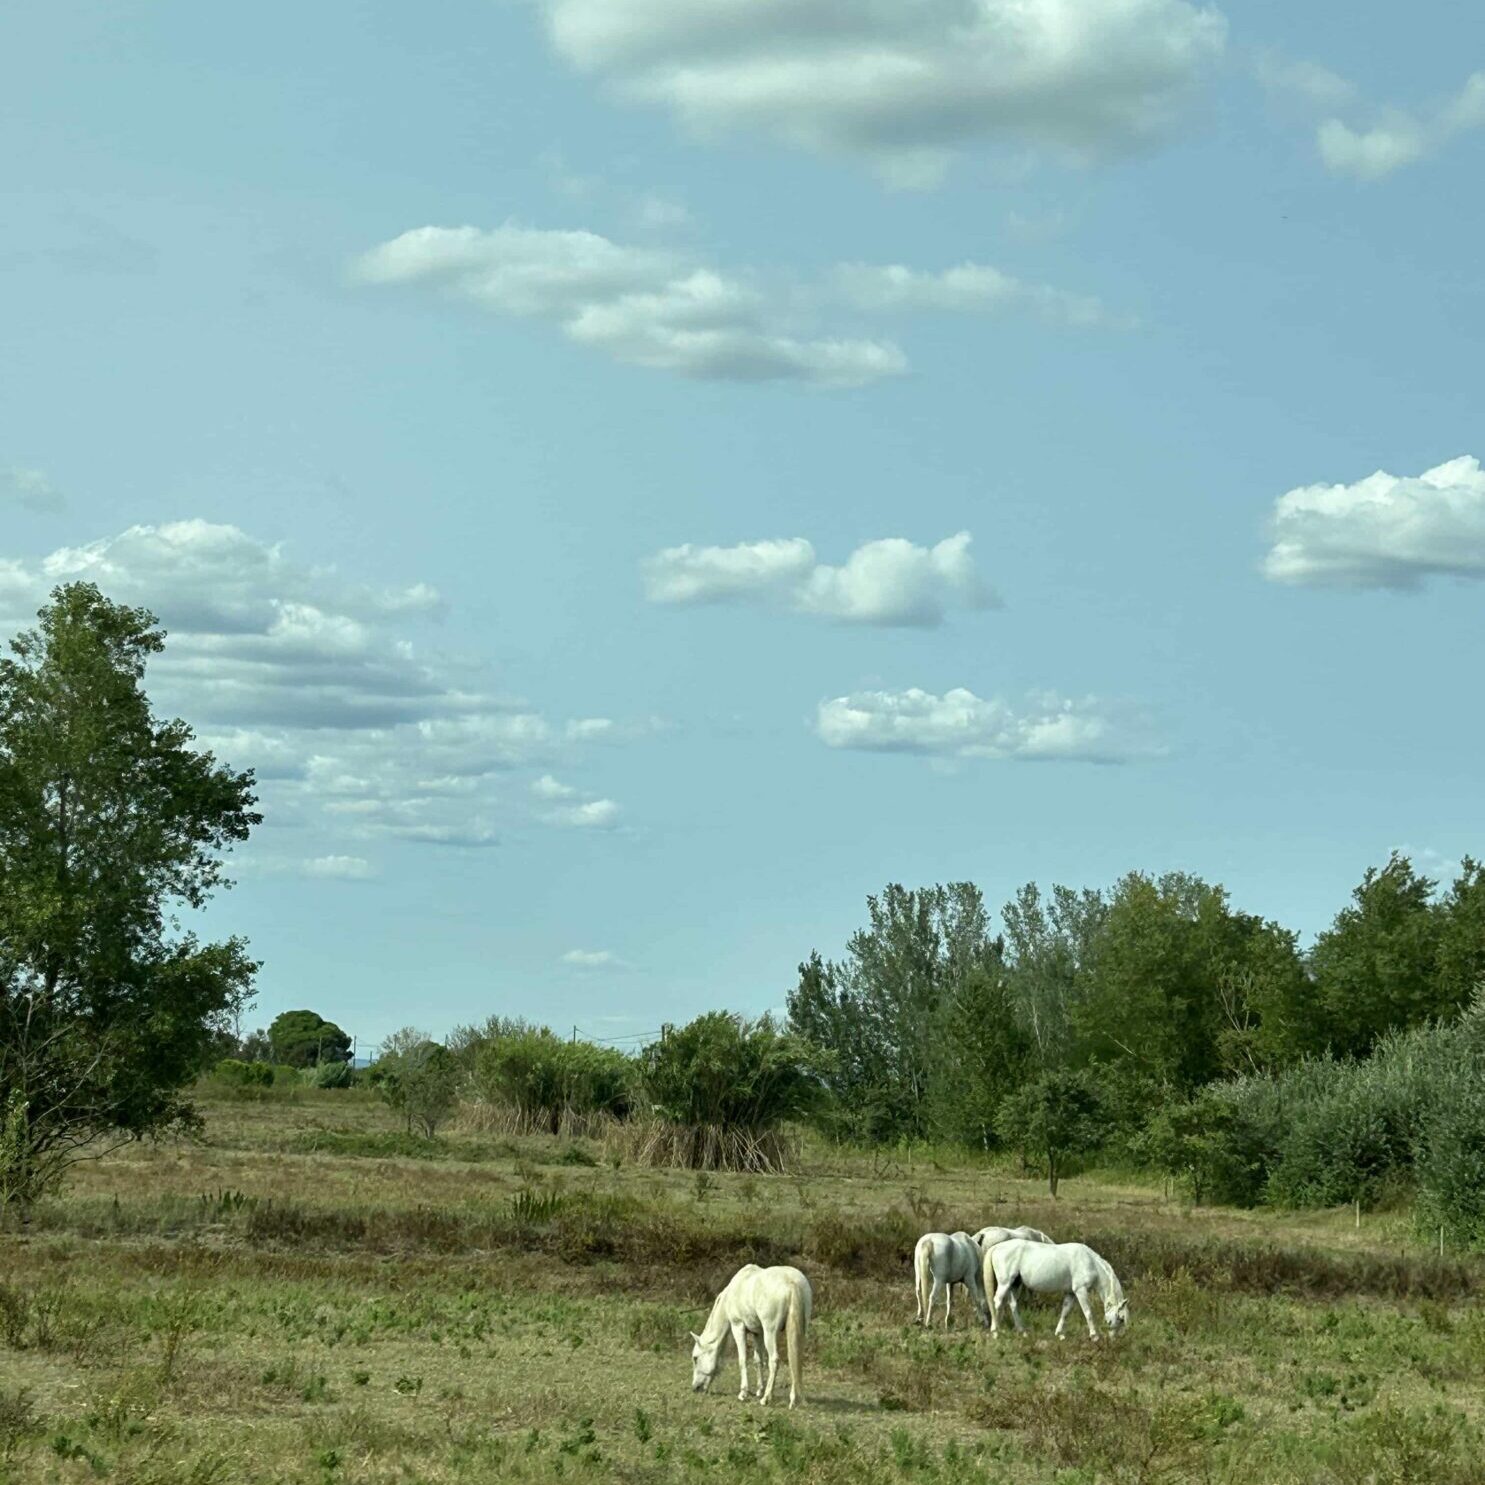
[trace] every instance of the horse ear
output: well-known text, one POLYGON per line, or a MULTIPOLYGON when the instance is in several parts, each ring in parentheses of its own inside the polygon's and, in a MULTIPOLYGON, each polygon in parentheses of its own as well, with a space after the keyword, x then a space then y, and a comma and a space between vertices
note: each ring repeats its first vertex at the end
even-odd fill
POLYGON ((688 1332, 689 1336, 696 1344, 700 1344, 701 1338, 699 1335, 693 1332, 688 1332))

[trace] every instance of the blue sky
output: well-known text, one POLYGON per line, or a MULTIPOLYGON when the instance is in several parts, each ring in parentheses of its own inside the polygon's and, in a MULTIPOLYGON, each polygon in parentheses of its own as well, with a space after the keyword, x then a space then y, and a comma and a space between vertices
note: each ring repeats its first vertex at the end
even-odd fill
POLYGON ((174 639, 151 684, 232 763, 259 769, 267 817, 211 922, 249 935, 264 962, 256 1020, 307 1003, 371 1042, 408 1021, 436 1031, 498 1010, 619 1037, 714 1006, 777 1007, 810 948, 836 953, 881 885, 972 877, 997 904, 1027 879, 1103 885, 1128 868, 1196 870, 1307 935, 1324 926, 1366 866, 1405 846, 1436 872, 1482 844, 1477 667, 1485 543, 1481 378, 1485 16, 1453 4, 1389 13, 1338 5, 1203 7, 1176 0, 501 0, 256 6, 19 1, 0 18, 0 622, 13 633, 54 582, 79 575, 157 611, 174 639))

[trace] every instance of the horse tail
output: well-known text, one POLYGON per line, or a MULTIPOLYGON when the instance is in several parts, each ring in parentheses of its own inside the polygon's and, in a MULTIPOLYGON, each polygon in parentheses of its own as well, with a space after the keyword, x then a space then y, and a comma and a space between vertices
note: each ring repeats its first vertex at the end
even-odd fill
POLYGON ((786 1323, 786 1329, 791 1389, 791 1405, 802 1395, 803 1345, 810 1317, 811 1299, 808 1280, 791 1284, 786 1323))
POLYGON ((915 1290, 922 1323, 928 1323, 928 1307, 931 1291, 930 1273, 931 1255, 931 1245, 925 1237, 919 1239, 914 1252, 915 1290))

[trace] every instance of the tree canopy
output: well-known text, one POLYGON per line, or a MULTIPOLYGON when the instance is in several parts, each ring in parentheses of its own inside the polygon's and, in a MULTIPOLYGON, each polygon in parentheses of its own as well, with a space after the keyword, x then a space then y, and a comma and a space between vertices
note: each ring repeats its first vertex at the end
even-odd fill
POLYGON ((267 1034, 275 1062, 298 1067, 315 1066, 323 1062, 346 1062, 351 1058, 352 1038, 338 1026, 312 1010, 292 1010, 281 1013, 270 1025, 267 1034))

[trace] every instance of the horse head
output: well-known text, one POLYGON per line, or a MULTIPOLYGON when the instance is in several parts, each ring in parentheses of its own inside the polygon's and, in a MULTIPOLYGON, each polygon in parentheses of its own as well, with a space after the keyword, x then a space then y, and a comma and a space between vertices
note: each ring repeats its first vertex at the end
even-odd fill
POLYGON ((1105 1322, 1107 1329, 1111 1332, 1125 1328, 1128 1324, 1128 1298, 1122 1298, 1117 1301, 1110 1301, 1105 1304, 1105 1322))
POLYGON ((720 1368, 721 1341, 710 1345, 705 1343, 702 1336, 692 1332, 690 1336, 694 1343, 692 1353, 693 1369, 692 1388, 693 1392, 706 1392, 720 1368))

